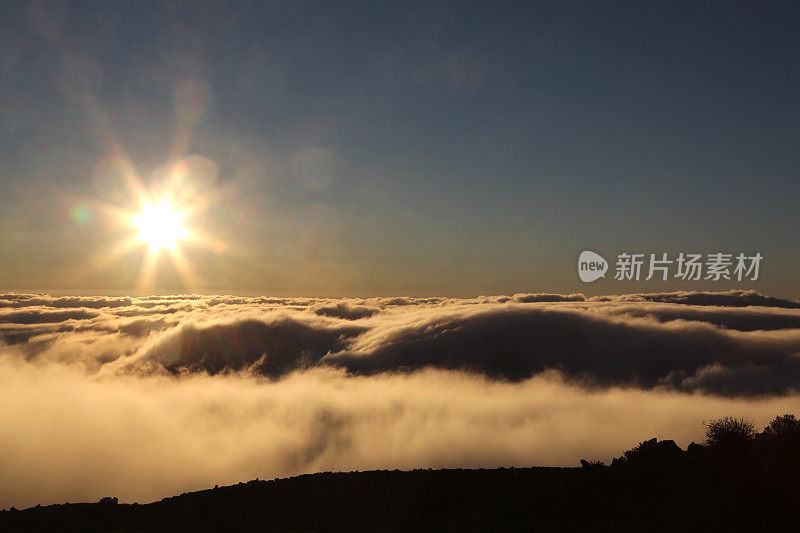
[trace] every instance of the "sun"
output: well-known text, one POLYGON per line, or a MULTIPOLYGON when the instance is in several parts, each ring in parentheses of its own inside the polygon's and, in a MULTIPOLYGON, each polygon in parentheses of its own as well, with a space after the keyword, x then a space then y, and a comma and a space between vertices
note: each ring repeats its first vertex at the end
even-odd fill
MULTIPOLYGON (((200 287, 203 282, 198 271, 197 256, 206 257, 208 251, 218 254, 223 253, 229 248, 225 242, 207 233, 202 224, 209 221, 204 215, 208 209, 230 193, 226 188, 208 187, 203 170, 214 166, 210 161, 206 162, 198 155, 167 164, 156 172, 151 187, 146 186, 136 172, 131 162, 125 157, 120 156, 118 164, 120 173, 124 178, 132 198, 128 205, 122 206, 93 201, 95 208, 107 214, 110 220, 124 228, 126 235, 116 244, 98 255, 91 263, 92 267, 101 268, 118 257, 133 253, 143 252, 136 287, 140 292, 150 291, 159 276, 160 268, 169 263, 178 276, 179 282, 169 281, 187 287, 200 287)), ((79 217, 83 215, 79 210, 74 216, 79 217)))
POLYGON ((183 225, 187 214, 175 208, 170 199, 166 198, 154 203, 148 202, 143 205, 141 213, 132 217, 132 223, 139 230, 138 237, 140 241, 149 245, 151 252, 157 252, 163 249, 170 251, 175 250, 179 241, 190 237, 190 231, 183 225))

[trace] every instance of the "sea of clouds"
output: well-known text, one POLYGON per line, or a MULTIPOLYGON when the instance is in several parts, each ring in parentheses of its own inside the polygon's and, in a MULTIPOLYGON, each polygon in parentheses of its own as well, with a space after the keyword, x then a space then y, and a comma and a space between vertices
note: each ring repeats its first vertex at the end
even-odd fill
POLYGON ((607 460, 649 437, 674 438, 681 446, 702 438, 702 421, 730 414, 751 417, 762 425, 778 414, 798 411, 800 391, 800 302, 764 296, 751 290, 718 293, 686 292, 589 297, 578 294, 524 294, 466 299, 436 298, 315 299, 309 298, 252 298, 196 295, 135 297, 55 297, 39 294, 0 294, 0 507, 96 500, 107 495, 142 502, 210 486, 317 471, 385 468, 574 465, 582 458, 607 460))

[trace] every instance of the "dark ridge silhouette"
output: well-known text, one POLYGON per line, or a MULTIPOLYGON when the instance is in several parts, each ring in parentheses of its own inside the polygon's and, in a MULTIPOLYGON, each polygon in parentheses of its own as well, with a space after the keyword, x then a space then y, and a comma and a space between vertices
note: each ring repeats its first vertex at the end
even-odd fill
POLYGON ((21 511, 13 509, 0 512, 0 531, 510 531, 783 531, 800 491, 800 422, 792 415, 783 415, 772 421, 762 433, 755 433, 748 420, 730 417, 708 422, 706 444, 691 443, 685 452, 673 440, 650 439, 625 452, 608 467, 598 461, 580 460, 581 468, 511 468, 507 469, 382 471, 338 473, 328 472, 267 481, 255 481, 183 494, 145 505, 121 504, 111 495, 95 503, 37 506, 21 511))
POLYGON ((666 303, 676 303, 687 305, 733 307, 740 307, 757 306, 796 309, 800 308, 800 302, 792 300, 767 296, 752 290, 733 290, 725 292, 688 291, 680 291, 660 293, 646 293, 627 295, 631 301, 646 301, 666 303))
POLYGON ((567 295, 547 293, 532 293, 528 294, 515 294, 512 300, 521 303, 555 302, 577 302, 586 301, 586 297, 582 294, 571 294, 567 295))
POLYGON ((340 318, 350 320, 355 320, 372 316, 380 312, 379 309, 360 306, 355 306, 342 302, 334 305, 321 306, 313 310, 314 313, 321 316, 340 318))
POLYGON ((58 311, 44 311, 39 309, 0 314, 0 323, 19 324, 36 324, 61 323, 70 320, 85 320, 97 317, 100 314, 96 312, 90 312, 83 309, 74 309, 58 311))
POLYGON ((132 297, 55 297, 43 294, 22 294, 8 293, 6 294, 0 294, 0 307, 18 307, 43 306, 57 308, 77 308, 81 307, 97 309, 106 308, 113 308, 130 306, 132 302, 132 297))
POLYGON ((646 305, 638 304, 622 305, 611 311, 613 314, 630 317, 644 317, 653 318, 663 323, 679 320, 703 322, 715 325, 726 329, 742 331, 772 331, 784 329, 795 329, 800 328, 800 315, 775 313, 774 311, 755 308, 746 309, 734 307, 690 307, 677 304, 671 304, 665 307, 661 304, 646 305))

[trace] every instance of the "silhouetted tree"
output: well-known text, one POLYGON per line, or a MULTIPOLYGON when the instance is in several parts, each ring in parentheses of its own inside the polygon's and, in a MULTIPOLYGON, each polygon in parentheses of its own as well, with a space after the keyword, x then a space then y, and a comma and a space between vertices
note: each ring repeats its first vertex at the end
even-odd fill
POLYGON ((727 451, 740 451, 746 449, 748 445, 752 442, 755 436, 755 425, 753 421, 748 419, 730 416, 726 416, 722 418, 703 423, 706 429, 706 437, 705 444, 710 447, 727 451))
POLYGON ((756 448, 763 461, 786 465, 791 463, 796 465, 800 464, 800 420, 790 413, 777 417, 766 426, 763 432, 756 436, 756 448))
POLYGON ((800 439, 800 420, 796 419, 793 414, 784 414, 786 415, 778 416, 764 429, 763 434, 767 437, 773 439, 778 439, 786 441, 795 441, 800 439))

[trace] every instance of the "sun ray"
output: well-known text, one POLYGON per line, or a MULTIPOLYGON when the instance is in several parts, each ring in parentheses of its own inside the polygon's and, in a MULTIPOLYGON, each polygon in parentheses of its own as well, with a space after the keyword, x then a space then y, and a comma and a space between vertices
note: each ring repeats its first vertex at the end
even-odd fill
POLYGON ((158 253, 154 253, 150 250, 147 250, 144 255, 141 268, 140 269, 137 285, 138 290, 145 292, 149 291, 152 287, 155 270, 159 255, 158 253))
POLYGON ((181 250, 177 248, 167 248, 166 251, 185 283, 190 287, 198 287, 198 280, 196 274, 188 260, 181 250))
POLYGON ((214 237, 200 230, 195 229, 191 233, 184 241, 207 248, 216 253, 222 253, 228 250, 228 244, 222 240, 214 237))

